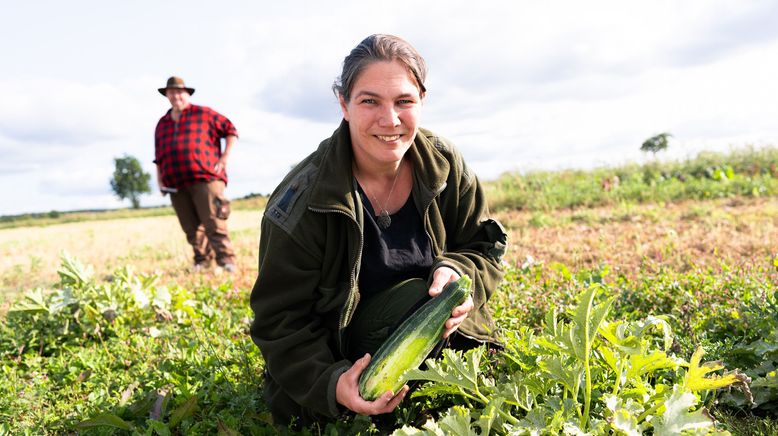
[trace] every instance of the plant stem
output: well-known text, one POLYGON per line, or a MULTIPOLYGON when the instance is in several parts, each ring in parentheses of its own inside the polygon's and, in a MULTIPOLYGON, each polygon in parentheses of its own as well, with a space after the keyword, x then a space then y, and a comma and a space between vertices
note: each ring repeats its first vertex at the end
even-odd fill
POLYGON ((591 398, 591 394, 592 388, 591 379, 590 358, 589 347, 587 346, 586 353, 584 357, 585 381, 585 396, 584 401, 585 401, 581 427, 582 430, 586 428, 590 410, 591 398))

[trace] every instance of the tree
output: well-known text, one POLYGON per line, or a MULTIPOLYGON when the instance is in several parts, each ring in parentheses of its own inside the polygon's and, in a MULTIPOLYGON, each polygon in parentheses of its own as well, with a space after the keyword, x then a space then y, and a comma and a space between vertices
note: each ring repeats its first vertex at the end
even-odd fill
POLYGON ((661 133, 650 138, 643 142, 640 149, 645 152, 651 152, 655 156, 656 153, 660 151, 668 148, 668 138, 673 136, 668 133, 661 133))
POLYGON ((123 157, 114 159, 115 163, 115 170, 110 184, 114 192, 121 200, 130 199, 133 208, 136 209, 140 206, 139 196, 144 193, 151 193, 149 182, 150 180, 150 174, 143 171, 140 162, 134 157, 125 154, 123 157))

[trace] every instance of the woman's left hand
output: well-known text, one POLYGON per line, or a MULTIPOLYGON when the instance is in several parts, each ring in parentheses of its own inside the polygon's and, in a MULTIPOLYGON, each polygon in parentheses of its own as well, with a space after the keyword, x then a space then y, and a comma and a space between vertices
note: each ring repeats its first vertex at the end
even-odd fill
MULTIPOLYGON (((446 322, 443 338, 449 337, 453 332, 457 330, 468 314, 474 308, 474 304, 471 296, 468 296, 467 300, 462 304, 454 308, 451 316, 446 322)), ((429 295, 434 298, 441 293, 445 285, 460 278, 459 273, 448 267, 440 267, 433 272, 433 279, 429 291, 429 295)))

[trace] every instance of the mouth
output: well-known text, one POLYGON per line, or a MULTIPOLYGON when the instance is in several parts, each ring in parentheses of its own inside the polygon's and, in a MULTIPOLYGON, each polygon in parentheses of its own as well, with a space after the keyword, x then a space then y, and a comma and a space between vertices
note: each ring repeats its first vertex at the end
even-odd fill
POLYGON ((402 135, 396 134, 398 135, 375 135, 377 138, 383 141, 388 142, 392 142, 398 140, 402 135))

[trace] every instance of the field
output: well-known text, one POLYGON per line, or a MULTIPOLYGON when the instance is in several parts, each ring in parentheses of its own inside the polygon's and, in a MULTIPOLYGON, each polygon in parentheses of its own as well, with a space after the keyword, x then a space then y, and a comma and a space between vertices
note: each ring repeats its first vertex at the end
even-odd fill
MULTIPOLYGON (((768 172, 762 196, 728 192, 715 198, 686 198, 648 202, 604 199, 573 207, 505 207, 507 194, 495 206, 495 215, 509 230, 506 279, 492 305, 507 346, 501 353, 450 354, 414 377, 433 381, 420 390, 387 423, 358 418, 345 419, 321 428, 303 429, 303 433, 330 434, 385 432, 398 428, 397 434, 447 433, 582 434, 680 434, 684 429, 737 434, 778 433, 776 367, 778 363, 778 197, 768 172), (709 413, 719 421, 714 428, 709 413)), ((245 332, 252 315, 247 303, 256 272, 261 207, 238 207, 229 222, 239 258, 239 272, 230 275, 215 269, 202 273, 189 272, 189 250, 173 214, 8 227, 0 231, 0 366, 5 380, 0 390, 0 433, 173 434, 274 434, 285 430, 272 427, 261 396, 263 359, 245 332)))

